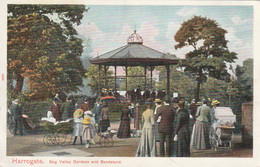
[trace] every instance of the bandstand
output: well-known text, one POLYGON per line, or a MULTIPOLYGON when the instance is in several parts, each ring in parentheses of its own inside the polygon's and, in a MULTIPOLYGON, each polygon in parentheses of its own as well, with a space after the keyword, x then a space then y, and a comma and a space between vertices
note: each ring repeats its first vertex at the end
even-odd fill
POLYGON ((143 38, 138 34, 134 30, 134 33, 130 35, 127 41, 127 45, 118 48, 91 59, 90 62, 91 64, 95 64, 99 66, 98 79, 98 96, 101 90, 100 87, 100 80, 105 78, 105 88, 107 84, 106 80, 111 77, 114 78, 115 82, 114 90, 117 90, 116 85, 117 77, 118 79, 117 72, 117 66, 121 66, 125 67, 125 75, 126 83, 125 81, 126 90, 127 92, 127 77, 144 77, 145 79, 144 87, 147 88, 147 79, 146 75, 147 73, 147 69, 150 70, 150 74, 151 86, 152 88, 152 76, 153 78, 152 72, 155 66, 165 66, 167 73, 167 95, 169 95, 170 87, 170 65, 176 65, 180 59, 164 53, 143 45, 143 38), (127 68, 131 66, 140 66, 144 68, 144 75, 140 76, 129 76, 127 73, 127 68), (107 76, 106 73, 107 66, 114 66, 114 76, 107 76), (104 67, 104 77, 101 77, 101 68, 102 64, 104 67))

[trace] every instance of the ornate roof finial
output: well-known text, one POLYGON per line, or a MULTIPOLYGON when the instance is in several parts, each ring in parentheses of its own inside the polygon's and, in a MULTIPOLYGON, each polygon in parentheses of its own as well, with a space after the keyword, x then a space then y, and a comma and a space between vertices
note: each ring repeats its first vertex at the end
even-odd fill
POLYGON ((130 35, 128 39, 127 40, 128 44, 143 44, 143 39, 140 35, 136 33, 136 30, 134 30, 134 33, 130 35))

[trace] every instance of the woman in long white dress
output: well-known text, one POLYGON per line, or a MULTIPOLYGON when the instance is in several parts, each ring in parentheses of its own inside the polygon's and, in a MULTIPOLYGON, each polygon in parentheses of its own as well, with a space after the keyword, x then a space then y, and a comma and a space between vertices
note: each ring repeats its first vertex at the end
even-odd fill
POLYGON ((147 105, 147 109, 142 115, 142 121, 144 122, 144 126, 143 126, 141 138, 138 148, 136 152, 136 157, 155 157, 156 155, 155 136, 153 130, 154 120, 154 116, 152 108, 151 110, 152 103, 146 103, 147 105))

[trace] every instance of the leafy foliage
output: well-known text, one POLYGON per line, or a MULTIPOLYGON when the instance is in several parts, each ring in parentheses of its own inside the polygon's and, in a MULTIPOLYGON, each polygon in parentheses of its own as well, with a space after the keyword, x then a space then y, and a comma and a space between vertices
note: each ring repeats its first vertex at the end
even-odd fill
POLYGON ((251 102, 253 99, 253 59, 248 59, 243 62, 243 66, 241 66, 237 65, 236 69, 236 73, 237 79, 235 83, 238 88, 239 96, 241 101, 244 102, 251 102))
MULTIPOLYGON (((135 77, 128 77, 127 80, 127 88, 128 90, 137 89, 139 85, 141 89, 144 90, 145 88, 144 68, 144 67, 129 67, 128 66, 127 71, 128 76, 137 76, 135 77)), ((146 87, 149 88, 151 87, 150 70, 151 67, 147 67, 146 78, 146 87)), ((125 85, 125 80, 122 85, 122 90, 126 90, 125 85)), ((153 78, 153 88, 155 88, 155 82, 153 78)), ((152 68, 153 70, 155 69, 153 68, 152 68)))
POLYGON ((82 78, 84 77, 85 71, 82 65, 80 58, 83 51, 82 40, 77 37, 77 33, 73 26, 75 25, 79 25, 85 11, 86 11, 85 6, 81 5, 61 5, 8 5, 8 58, 8 79, 16 79, 15 93, 20 93, 24 83, 24 78, 28 78, 29 90, 27 96, 35 100, 44 99, 52 96, 61 90, 65 92, 76 91, 78 90, 78 86, 82 86, 82 78), (55 21, 55 16, 58 17, 55 21))
MULTIPOLYGON (((94 65, 92 64, 89 68, 85 74, 87 78, 89 81, 87 85, 88 86, 90 86, 92 94, 96 94, 98 91, 98 83, 99 69, 98 65, 94 65)), ((107 88, 114 88, 114 79, 107 79, 107 88)), ((113 72, 110 70, 108 65, 106 68, 106 76, 112 76, 113 72)), ((100 79, 100 89, 105 88, 105 81, 104 79, 100 79)), ((101 66, 100 73, 100 77, 104 77, 105 76, 104 67, 105 66, 101 66)))
POLYGON ((227 45, 228 41, 224 38, 227 31, 221 28, 215 20, 212 20, 205 17, 195 16, 194 17, 182 23, 181 28, 177 32, 174 37, 176 42, 175 49, 179 49, 187 46, 191 46, 195 49, 187 53, 186 56, 186 60, 181 62, 181 66, 185 68, 185 72, 190 72, 197 77, 197 88, 196 99, 198 100, 199 98, 200 84, 207 79, 204 78, 212 77, 218 79, 224 80, 228 80, 230 75, 228 73, 226 67, 226 63, 232 63, 236 57, 236 53, 228 51, 227 45))

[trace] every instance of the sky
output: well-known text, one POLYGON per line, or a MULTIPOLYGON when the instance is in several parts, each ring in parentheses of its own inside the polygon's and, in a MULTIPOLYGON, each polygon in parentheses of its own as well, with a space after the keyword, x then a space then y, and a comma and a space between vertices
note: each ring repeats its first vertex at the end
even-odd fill
POLYGON ((133 32, 136 28, 138 34, 142 37, 144 41, 143 44, 161 52, 174 54, 183 59, 185 54, 193 48, 189 47, 185 47, 181 49, 175 50, 174 45, 177 44, 174 39, 175 34, 182 25, 180 24, 196 15, 207 17, 211 19, 216 20, 219 25, 227 31, 226 38, 229 41, 228 46, 229 50, 238 53, 237 57, 236 64, 242 65, 243 61, 249 58, 253 58, 253 7, 251 6, 169 6, 149 6, 145 5, 141 6, 132 6, 128 5, 124 6, 107 5, 107 6, 96 5, 94 6, 86 6, 91 8, 85 13, 81 25, 76 28, 79 34, 84 39, 91 39, 91 48, 82 56, 89 56, 94 57, 115 49, 127 44, 127 39, 133 32))

